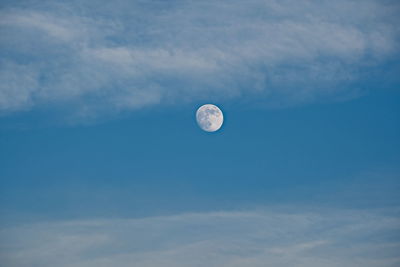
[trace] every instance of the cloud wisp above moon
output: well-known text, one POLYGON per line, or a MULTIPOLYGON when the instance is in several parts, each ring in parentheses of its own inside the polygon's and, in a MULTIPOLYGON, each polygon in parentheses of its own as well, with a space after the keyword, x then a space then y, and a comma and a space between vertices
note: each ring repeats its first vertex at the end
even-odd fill
POLYGON ((167 105, 176 103, 205 101, 208 95, 212 94, 216 100, 227 100, 240 97, 253 100, 267 106, 290 106, 334 97, 347 98, 357 96, 363 88, 358 82, 361 77, 374 75, 374 68, 398 56, 398 13, 400 5, 393 1, 336 1, 300 2, 292 0, 282 2, 254 0, 249 3, 241 1, 157 1, 147 2, 122 0, 112 4, 105 1, 91 2, 42 1, 40 5, 34 5, 28 0, 18 4, 6 3, 0 12, 0 29, 3 37, 0 41, 0 112, 5 113, 33 109, 40 106, 61 107, 84 119, 106 113, 133 110, 152 105, 167 105))

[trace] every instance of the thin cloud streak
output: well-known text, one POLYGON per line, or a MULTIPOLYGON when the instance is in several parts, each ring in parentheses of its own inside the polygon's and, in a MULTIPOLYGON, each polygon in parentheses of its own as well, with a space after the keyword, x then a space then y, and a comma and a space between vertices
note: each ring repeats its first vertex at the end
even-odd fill
POLYGON ((133 219, 86 220, 42 223, 38 223, 2 229, 0 233, 1 241, 0 261, 10 267, 41 266, 79 267, 102 266, 160 266, 290 266, 397 266, 400 262, 397 251, 400 247, 400 242, 396 235, 400 226, 398 217, 386 213, 356 210, 336 210, 328 209, 317 211, 297 210, 291 213, 275 207, 270 209, 245 212, 223 212, 197 213, 133 219))
POLYGON ((337 95, 353 96, 358 79, 372 68, 398 55, 398 37, 397 20, 394 14, 400 7, 394 3, 390 4, 373 1, 298 2, 290 1, 283 2, 254 0, 246 2, 184 1, 165 3, 155 1, 150 3, 118 1, 111 6, 99 3, 94 10, 90 2, 47 5, 33 8, 9 7, 4 8, 0 17, 2 57, 0 75, 0 110, 7 112, 29 109, 49 104, 72 107, 82 116, 94 116, 98 113, 138 109, 146 106, 196 101, 208 98, 227 100, 241 96, 264 96, 264 104, 272 106, 302 104, 337 95))

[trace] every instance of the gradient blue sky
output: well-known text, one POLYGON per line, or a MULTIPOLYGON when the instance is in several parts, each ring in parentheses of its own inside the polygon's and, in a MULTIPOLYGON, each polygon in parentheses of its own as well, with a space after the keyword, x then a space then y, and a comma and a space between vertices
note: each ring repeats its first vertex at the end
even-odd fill
POLYGON ((232 1, 23 1, 1 1, 0 17, 0 263, 10 267, 39 266, 152 266, 312 266, 395 266, 399 265, 400 233, 400 104, 399 4, 395 1, 274 1, 270 0, 232 1), (195 122, 195 110, 204 103, 215 103, 224 111, 225 123, 217 133, 202 132, 195 122))

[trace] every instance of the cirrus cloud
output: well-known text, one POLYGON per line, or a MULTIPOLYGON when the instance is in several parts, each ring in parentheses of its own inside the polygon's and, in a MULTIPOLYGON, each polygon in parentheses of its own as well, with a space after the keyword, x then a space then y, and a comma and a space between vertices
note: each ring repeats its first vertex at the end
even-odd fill
POLYGON ((0 261, 10 267, 41 266, 77 267, 104 266, 146 266, 150 267, 165 266, 304 266, 310 267, 317 266, 364 266, 368 267, 397 266, 400 262, 398 251, 400 244, 396 234, 399 229, 399 219, 390 211, 336 210, 332 209, 318 210, 298 209, 294 212, 282 207, 271 207, 265 210, 245 211, 228 211, 201 213, 194 213, 131 219, 101 219, 36 223, 0 229, 0 261))
POLYGON ((265 105, 279 106, 305 103, 328 97, 352 97, 360 89, 358 83, 375 68, 380 66, 398 54, 397 12, 400 6, 394 2, 364 1, 282 1, 207 1, 196 2, 190 1, 148 2, 120 0, 112 4, 85 1, 79 4, 73 1, 65 3, 44 3, 38 6, 28 1, 18 5, 6 4, 1 12, 0 27, 3 36, 0 41, 2 59, 0 63, 0 111, 9 112, 49 105, 73 106, 75 111, 82 116, 90 116, 102 111, 132 110, 152 105, 213 99, 222 100, 238 97, 261 97, 265 105))

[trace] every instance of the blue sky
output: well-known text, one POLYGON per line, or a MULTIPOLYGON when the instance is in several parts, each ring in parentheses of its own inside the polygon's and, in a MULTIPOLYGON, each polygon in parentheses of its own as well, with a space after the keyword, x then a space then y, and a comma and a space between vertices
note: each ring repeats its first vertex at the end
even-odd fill
POLYGON ((400 246, 399 198, 400 182, 400 80, 398 15, 400 7, 396 1, 233 1, 86 1, 2 1, 0 12, 0 261, 7 266, 133 266, 200 266, 333 266, 397 266, 400 262, 396 252, 400 246), (195 110, 204 103, 217 104, 224 113, 224 126, 215 133, 203 132, 195 122, 195 110))

